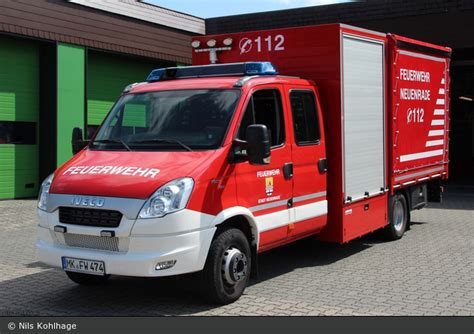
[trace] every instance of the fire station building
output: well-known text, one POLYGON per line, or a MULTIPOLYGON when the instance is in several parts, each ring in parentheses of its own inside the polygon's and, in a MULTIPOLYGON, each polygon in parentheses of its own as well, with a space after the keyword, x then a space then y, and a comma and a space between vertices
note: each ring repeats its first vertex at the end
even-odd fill
POLYGON ((0 2, 0 199, 32 197, 36 196, 42 179, 58 166, 71 157, 71 135, 73 127, 81 127, 89 136, 100 123, 126 85, 133 82, 143 81, 151 70, 158 67, 191 64, 191 35, 204 34, 205 26, 203 19, 132 0, 37 0, 6 0, 0 2))
POLYGON ((341 22, 373 30, 393 33, 453 48, 451 67, 451 108, 450 179, 457 184, 474 186, 474 69, 474 2, 467 0, 412 1, 400 0, 355 2, 278 11, 204 19, 134 0, 5 0, 0 2, 0 199, 35 197, 42 179, 58 166, 71 157, 71 134, 74 127, 85 129, 86 136, 92 134, 127 84, 144 80, 152 68, 191 64, 191 39, 193 35, 214 34, 341 22))

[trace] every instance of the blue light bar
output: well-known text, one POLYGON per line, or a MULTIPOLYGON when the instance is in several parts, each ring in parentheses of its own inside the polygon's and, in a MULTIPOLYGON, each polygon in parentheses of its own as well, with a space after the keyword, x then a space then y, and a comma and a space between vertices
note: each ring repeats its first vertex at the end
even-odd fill
POLYGON ((147 78, 148 83, 149 82, 178 79, 193 78, 227 76, 242 76, 265 75, 277 75, 278 72, 275 66, 270 62, 244 62, 240 63, 216 64, 199 66, 179 67, 172 67, 156 69, 151 72, 147 78))

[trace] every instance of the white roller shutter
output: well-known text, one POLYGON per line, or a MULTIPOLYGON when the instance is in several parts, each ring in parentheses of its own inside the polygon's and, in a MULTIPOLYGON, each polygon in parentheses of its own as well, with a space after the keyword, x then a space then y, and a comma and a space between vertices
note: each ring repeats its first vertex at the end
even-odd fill
POLYGON ((368 192, 370 196, 380 193, 381 188, 385 188, 385 172, 384 99, 384 45, 378 41, 369 40, 343 35, 343 76, 342 81, 343 103, 343 136, 344 180, 344 191, 346 198, 351 197, 352 201, 364 197, 368 192))

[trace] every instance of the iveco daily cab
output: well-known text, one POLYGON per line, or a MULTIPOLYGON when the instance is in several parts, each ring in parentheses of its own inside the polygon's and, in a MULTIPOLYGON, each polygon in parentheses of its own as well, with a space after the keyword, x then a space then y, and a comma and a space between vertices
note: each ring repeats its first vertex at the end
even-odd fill
POLYGON ((78 128, 74 132, 74 157, 60 167, 43 182, 38 204, 39 220, 37 246, 39 259, 46 264, 64 269, 72 280, 81 284, 103 283, 110 275, 152 277, 176 275, 196 272, 206 297, 218 303, 230 303, 240 297, 256 267, 258 254, 301 238, 313 236, 320 240, 343 243, 380 229, 391 239, 401 238, 410 223, 410 210, 422 208, 429 200, 440 200, 440 181, 448 177, 449 103, 449 69, 450 49, 394 35, 375 32, 339 24, 197 37, 192 41, 194 66, 153 70, 145 82, 133 84, 126 88, 92 139, 84 142, 78 128))

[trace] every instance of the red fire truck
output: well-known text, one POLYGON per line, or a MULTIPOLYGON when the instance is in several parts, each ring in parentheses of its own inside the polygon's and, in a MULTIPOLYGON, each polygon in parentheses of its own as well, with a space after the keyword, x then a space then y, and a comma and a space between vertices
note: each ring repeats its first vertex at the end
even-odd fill
POLYGON ((38 204, 39 220, 37 247, 39 259, 49 265, 62 268, 73 281, 82 284, 101 284, 111 275, 158 277, 197 272, 206 296, 217 303, 229 303, 239 298, 256 268, 258 254, 301 238, 313 236, 324 241, 343 243, 380 229, 390 240, 401 238, 410 223, 410 211, 441 199, 440 181, 448 177, 449 105, 449 71, 451 49, 390 34, 379 33, 341 24, 326 25, 197 37, 192 41, 194 66, 158 69, 151 72, 146 81, 128 86, 92 139, 84 142, 80 128, 73 131, 74 157, 43 182, 38 204))

